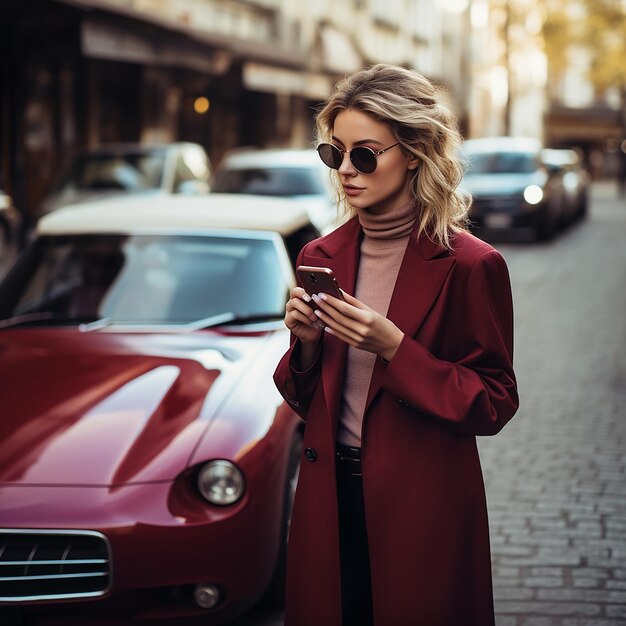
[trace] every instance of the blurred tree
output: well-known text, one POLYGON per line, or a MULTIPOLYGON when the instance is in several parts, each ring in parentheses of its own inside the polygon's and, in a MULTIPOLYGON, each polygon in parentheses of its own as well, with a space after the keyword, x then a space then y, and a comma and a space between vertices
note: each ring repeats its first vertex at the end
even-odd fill
POLYGON ((608 89, 615 88, 624 96, 626 85, 626 0, 579 0, 575 2, 568 0, 544 0, 546 7, 546 17, 543 29, 545 49, 549 62, 552 79, 558 83, 568 67, 568 52, 577 47, 586 51, 590 61, 588 78, 598 96, 604 95, 608 89))
POLYGON ((548 88, 550 99, 555 99, 560 91, 560 86, 568 67, 568 50, 572 44, 575 27, 563 0, 557 0, 547 3, 543 28, 544 49, 548 59, 549 75, 548 88))
POLYGON ((512 129, 512 111, 513 101, 518 94, 521 85, 517 84, 514 68, 516 64, 515 57, 523 56, 528 52, 527 44, 531 39, 535 41, 541 35, 540 30, 541 19, 539 18, 539 27, 535 28, 535 17, 541 16, 543 4, 546 0, 491 0, 490 9, 497 14, 496 21, 499 25, 500 36, 502 43, 502 57, 501 61, 507 72, 507 98, 505 103, 504 120, 505 125, 504 134, 509 135, 512 129))
POLYGON ((620 136, 612 139, 619 148, 619 159, 618 174, 623 192, 626 196, 626 0, 543 0, 546 4, 546 17, 543 29, 544 43, 549 65, 551 91, 549 95, 553 98, 559 94, 559 85, 567 70, 569 53, 577 49, 583 50, 589 60, 587 78, 593 87, 596 98, 604 98, 610 90, 616 90, 620 100, 617 122, 620 136))
POLYGON ((626 89, 626 2, 622 0, 584 0, 587 16, 583 30, 582 44, 589 51, 591 59, 591 69, 589 77, 599 95, 604 94, 608 88, 617 88, 622 96, 622 104, 624 104, 624 93, 626 89))

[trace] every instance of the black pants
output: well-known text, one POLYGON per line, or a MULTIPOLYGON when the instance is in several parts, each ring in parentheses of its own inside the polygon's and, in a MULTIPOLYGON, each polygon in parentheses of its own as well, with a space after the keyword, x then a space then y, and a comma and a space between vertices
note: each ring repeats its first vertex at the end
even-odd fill
POLYGON ((370 568, 365 520, 361 475, 353 475, 350 469, 338 462, 337 479, 339 514, 339 534, 341 573, 342 626, 373 626, 370 568))

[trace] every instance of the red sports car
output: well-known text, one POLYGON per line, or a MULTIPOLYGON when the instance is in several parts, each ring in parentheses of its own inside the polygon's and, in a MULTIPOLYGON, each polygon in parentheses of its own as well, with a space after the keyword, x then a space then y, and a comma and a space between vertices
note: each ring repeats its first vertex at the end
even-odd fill
POLYGON ((39 614, 80 617, 84 624, 93 623, 89 615, 119 616, 130 619, 203 617, 204 624, 222 623, 242 613, 264 596, 280 602, 290 506, 300 460, 302 424, 276 392, 271 375, 289 340, 282 319, 289 288, 294 282, 292 262, 302 244, 316 235, 303 209, 288 200, 215 195, 159 200, 125 199, 59 210, 40 221, 38 238, 26 249, 0 286, 0 603, 0 609, 35 623, 39 614))

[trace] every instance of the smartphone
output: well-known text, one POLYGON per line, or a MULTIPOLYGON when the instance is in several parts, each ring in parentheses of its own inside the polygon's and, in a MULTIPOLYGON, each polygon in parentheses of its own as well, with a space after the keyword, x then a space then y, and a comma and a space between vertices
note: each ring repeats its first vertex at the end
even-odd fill
POLYGON ((304 266, 297 267, 297 273, 301 283, 306 292, 310 295, 321 293, 325 293, 331 295, 340 299, 344 299, 335 277, 331 269, 326 267, 304 266))

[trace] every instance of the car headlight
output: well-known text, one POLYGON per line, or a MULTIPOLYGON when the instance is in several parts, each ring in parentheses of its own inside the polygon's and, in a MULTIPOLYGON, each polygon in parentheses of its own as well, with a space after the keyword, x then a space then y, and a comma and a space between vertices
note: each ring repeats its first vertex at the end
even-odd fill
POLYGON ((199 472, 197 482, 200 493, 206 500, 212 504, 223 506, 231 505, 238 501, 242 496, 245 490, 245 482, 243 474, 239 468, 231 462, 226 460, 214 460, 203 466, 199 472))
POLYGON ((523 195, 525 200, 528 204, 535 205, 540 203, 543 199, 544 195, 543 191, 541 187, 535 184, 531 184, 524 189, 523 195))

